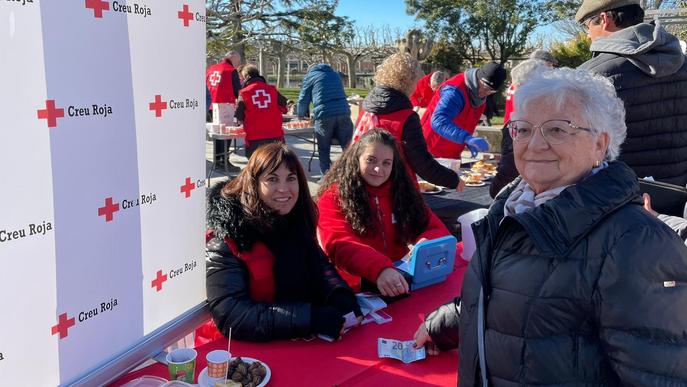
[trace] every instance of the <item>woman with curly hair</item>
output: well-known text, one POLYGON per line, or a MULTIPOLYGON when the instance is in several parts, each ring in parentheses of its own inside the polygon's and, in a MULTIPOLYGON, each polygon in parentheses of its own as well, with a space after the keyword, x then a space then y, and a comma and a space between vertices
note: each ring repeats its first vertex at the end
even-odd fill
POLYGON ((354 295, 324 255, 317 243, 315 231, 317 220, 316 208, 310 196, 304 171, 295 153, 282 144, 272 143, 257 149, 240 175, 231 181, 214 186, 209 192, 207 213, 208 237, 206 248, 207 271, 206 282, 209 309, 216 325, 225 336, 231 327, 234 338, 252 341, 262 341, 303 337, 313 334, 322 334, 335 338, 340 337, 346 313, 361 314, 354 295))
POLYGON ((439 238, 450 234, 448 230, 426 205, 405 169, 394 136, 381 129, 371 129, 349 147, 327 175, 320 189, 318 204, 320 215, 317 228, 321 246, 347 282, 355 289, 359 289, 362 278, 374 284, 382 295, 392 297, 409 292, 409 286, 402 274, 395 269, 393 263, 409 252, 409 244, 415 244, 421 240, 439 238))
POLYGON ((416 173, 425 180, 434 184, 461 190, 463 186, 456 172, 439 164, 429 152, 423 134, 419 116, 414 110, 409 98, 422 74, 419 62, 406 53, 398 53, 390 56, 379 66, 375 75, 375 86, 364 100, 362 113, 357 123, 353 137, 353 141, 359 139, 362 134, 373 128, 382 128, 390 132, 400 144, 401 155, 405 165, 412 179, 416 180, 416 173))

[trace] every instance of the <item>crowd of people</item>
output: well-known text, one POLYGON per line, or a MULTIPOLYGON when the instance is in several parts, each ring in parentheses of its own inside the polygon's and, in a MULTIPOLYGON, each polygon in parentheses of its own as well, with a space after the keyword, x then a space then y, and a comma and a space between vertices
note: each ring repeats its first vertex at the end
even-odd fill
MULTIPOLYGON (((584 0, 575 18, 588 29, 593 57, 577 69, 559 68, 552 54, 539 50, 511 70, 503 130, 502 157, 491 193, 494 199, 485 218, 473 225, 477 247, 464 276, 460 295, 427 316, 414 333, 415 346, 426 346, 430 353, 458 348, 460 386, 564 385, 631 386, 687 385, 687 293, 684 285, 687 281, 687 221, 653 212, 649 198, 641 194, 638 176, 685 186, 687 179, 687 66, 678 40, 657 23, 643 23, 643 8, 634 0, 584 0)), ((393 265, 420 242, 449 235, 449 231, 425 203, 418 188, 417 177, 460 191, 465 186, 456 172, 437 163, 435 157, 459 158, 465 147, 474 155, 490 149, 487 140, 474 134, 488 97, 505 85, 508 74, 501 64, 490 62, 448 78, 442 71, 423 75, 418 61, 401 52, 387 57, 376 71, 374 87, 366 98, 354 127, 339 75, 326 63, 309 67, 297 104, 297 116, 310 116, 314 123, 323 178, 316 199, 311 198, 303 168, 294 152, 282 143, 284 134, 270 122, 280 120, 286 100, 251 65, 240 66, 237 118, 245 124, 250 150, 248 164, 235 179, 218 184, 209 191, 207 213, 207 296, 213 321, 220 333, 241 340, 261 341, 305 337, 315 333, 341 339, 346 314, 363 317, 353 292, 369 290, 391 299, 410 293, 408 279, 393 265), (253 96, 259 89, 274 102, 269 114, 259 110, 253 96), (332 166, 328 151, 335 137, 344 152, 332 166), (416 107, 426 108, 421 118, 416 107)))

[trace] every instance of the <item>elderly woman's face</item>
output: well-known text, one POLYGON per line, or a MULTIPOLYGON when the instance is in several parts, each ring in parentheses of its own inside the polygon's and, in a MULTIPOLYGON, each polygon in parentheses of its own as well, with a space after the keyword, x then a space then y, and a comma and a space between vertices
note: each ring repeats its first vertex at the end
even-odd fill
MULTIPOLYGON (((608 145, 608 137, 607 133, 595 134, 584 130, 575 131, 563 144, 551 145, 543 137, 539 127, 537 127, 529 141, 519 142, 514 141, 513 145, 516 168, 524 179, 537 194, 555 188, 576 183, 593 168, 597 162, 602 162, 608 145)), ((535 99, 527 105, 527 109, 515 115, 518 120, 525 120, 535 125, 540 125, 547 120, 569 120, 573 125, 589 128, 589 123, 583 116, 583 110, 579 102, 569 100, 562 109, 556 108, 546 95, 535 99)))

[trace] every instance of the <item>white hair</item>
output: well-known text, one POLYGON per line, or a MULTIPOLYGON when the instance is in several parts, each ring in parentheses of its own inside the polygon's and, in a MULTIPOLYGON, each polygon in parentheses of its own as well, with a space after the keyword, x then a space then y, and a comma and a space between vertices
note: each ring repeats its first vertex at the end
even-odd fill
POLYGON ((550 65, 545 61, 537 59, 529 59, 524 61, 512 68, 511 73, 511 79, 513 84, 519 85, 525 82, 528 78, 537 73, 540 73, 546 71, 550 71, 551 69, 550 65))
MULTIPOLYGON (((566 68, 559 68, 535 74, 515 91, 513 115, 517 118, 521 117, 521 112, 528 110, 528 106, 535 98, 544 97, 559 111, 564 111, 574 101, 582 108, 581 115, 588 123, 591 129, 598 133, 607 133, 609 137, 609 145, 604 159, 611 161, 616 160, 620 153, 620 147, 626 136, 625 111, 623 103, 617 96, 614 87, 607 78, 582 70, 566 68)), ((532 109, 540 108, 533 105, 532 109)), ((554 119, 561 117, 550 117, 554 119)))
POLYGON ((435 88, 441 85, 446 79, 446 74, 442 71, 436 71, 431 75, 430 80, 430 87, 435 88))

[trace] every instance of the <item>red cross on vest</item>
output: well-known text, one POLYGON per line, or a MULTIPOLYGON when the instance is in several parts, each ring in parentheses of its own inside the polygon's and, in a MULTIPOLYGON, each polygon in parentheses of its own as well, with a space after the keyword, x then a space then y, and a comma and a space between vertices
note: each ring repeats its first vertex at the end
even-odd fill
POLYGON ((269 107, 269 105, 271 102, 271 98, 269 94, 263 89, 258 89, 254 95, 251 98, 254 105, 261 109, 265 109, 269 107))
POLYGON ((161 95, 156 95, 155 97, 155 101, 150 103, 149 104, 149 110, 154 110, 155 112, 155 116, 157 117, 161 117, 162 115, 162 110, 168 109, 167 108, 167 102, 163 102, 161 99, 161 95))
POLYGON ((218 71, 213 71, 209 77, 210 83, 213 87, 218 85, 220 83, 222 76, 221 78, 221 73, 218 71))
POLYGON ((109 4, 107 1, 99 0, 85 0, 85 7, 93 10, 94 17, 97 18, 102 18, 103 16, 103 10, 109 10, 109 4))
POLYGON ((46 100, 46 109, 41 109, 37 111, 37 115, 38 119, 47 119, 48 127, 55 127, 57 124, 57 118, 61 118, 64 117, 64 108, 56 108, 55 101, 53 100, 46 100))
POLYGON ((185 194, 186 199, 187 198, 191 196, 191 191, 196 188, 194 184, 191 181, 190 177, 185 178, 185 184, 180 187, 180 192, 185 194))
POLYGON ((117 203, 113 204, 112 196, 105 199, 105 206, 98 208, 98 216, 105 216, 105 221, 108 222, 113 220, 113 213, 119 211, 119 204, 117 203))
POLYGON ((62 339, 68 336, 68 329, 75 325, 75 320, 73 317, 69 319, 67 313, 59 314, 58 323, 51 328, 52 335, 59 334, 59 339, 62 339))
POLYGON ((162 274, 162 270, 158 270, 156 274, 156 278, 152 281, 151 282, 151 286, 152 288, 156 288, 156 291, 159 292, 162 288, 164 282, 167 281, 168 277, 165 273, 165 275, 162 274))
POLYGON ((178 18, 183 20, 184 26, 187 27, 189 26, 189 22, 193 19, 193 13, 189 12, 189 9, 187 4, 183 4, 183 9, 182 11, 178 11, 178 18))

